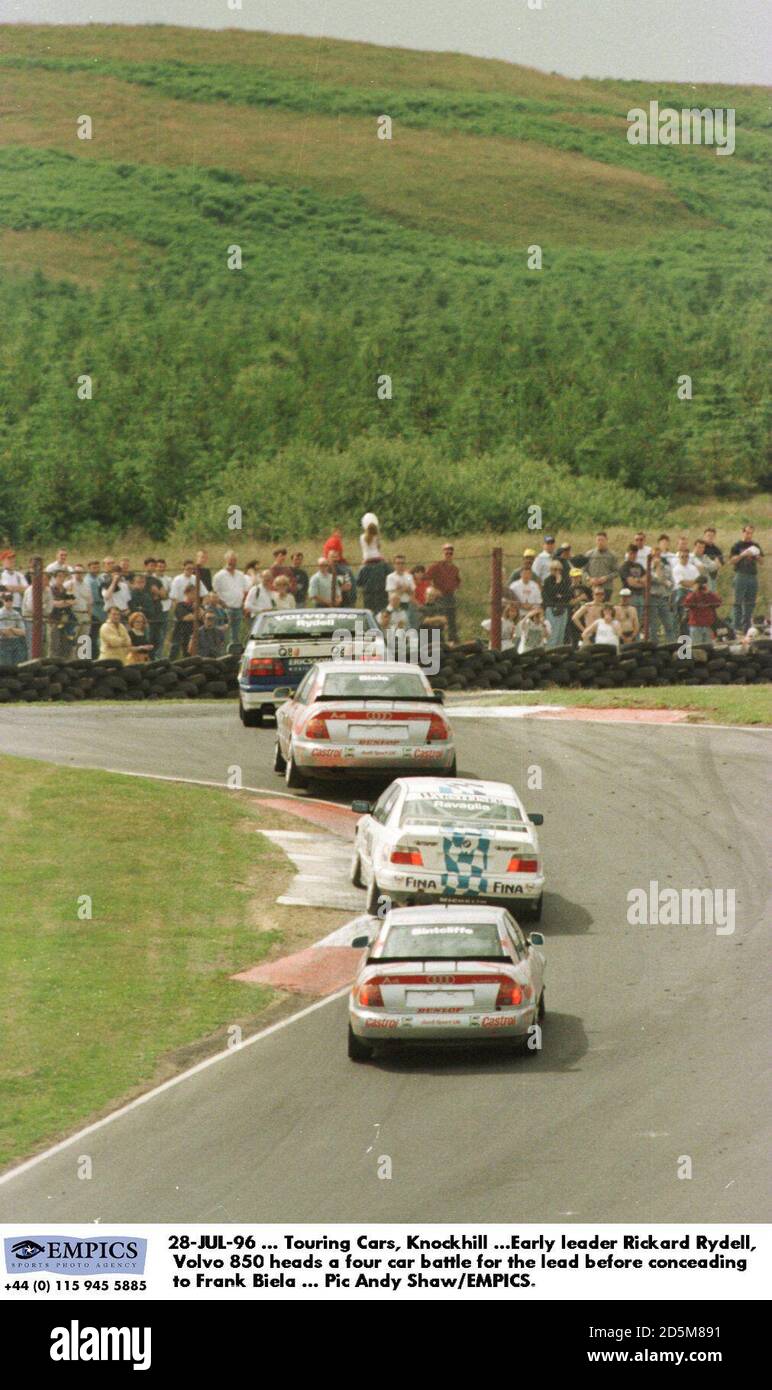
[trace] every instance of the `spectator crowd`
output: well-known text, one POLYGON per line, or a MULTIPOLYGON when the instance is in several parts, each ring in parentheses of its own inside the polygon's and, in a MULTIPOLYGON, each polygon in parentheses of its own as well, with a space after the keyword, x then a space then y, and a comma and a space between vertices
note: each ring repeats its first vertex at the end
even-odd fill
MULTIPOLYGON (((255 558, 241 566, 234 550, 225 551, 222 567, 212 574, 206 550, 184 561, 178 574, 169 573, 164 557, 146 557, 139 568, 127 557, 70 563, 67 549, 60 549, 42 571, 43 652, 66 660, 91 655, 133 664, 188 655, 217 656, 242 639, 257 614, 271 609, 361 607, 372 610, 382 630, 440 628, 449 644, 458 641, 458 599, 462 578, 451 542, 429 563, 410 564, 402 551, 386 557, 377 516, 366 512, 359 541, 361 556, 354 562, 346 557, 340 529, 336 525, 321 547, 315 566, 306 566, 304 554, 277 545, 266 568, 255 558)), ((621 560, 610 550, 606 532, 598 532, 593 549, 574 556, 571 544, 546 534, 540 552, 528 548, 502 588, 501 646, 526 649, 593 642, 619 647, 641 639, 647 584, 649 635, 656 641, 688 633, 696 641, 761 635, 754 613, 762 554, 750 524, 724 555, 711 526, 695 541, 681 535, 674 548, 664 533, 650 546, 643 531, 636 533, 621 560), (725 565, 732 570, 734 602, 731 627, 719 614, 718 574, 725 565)), ((33 612, 32 572, 19 570, 14 549, 0 550, 0 666, 16 665, 32 656, 33 612)))

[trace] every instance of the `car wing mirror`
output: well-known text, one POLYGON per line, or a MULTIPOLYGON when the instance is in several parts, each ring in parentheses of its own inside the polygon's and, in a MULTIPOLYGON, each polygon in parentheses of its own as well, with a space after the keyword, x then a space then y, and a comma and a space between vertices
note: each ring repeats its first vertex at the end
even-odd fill
POLYGON ((435 702, 440 704, 444 704, 444 692, 440 690, 433 690, 432 695, 435 702))
POLYGON ((293 692, 290 687, 276 687, 273 692, 273 696, 278 699, 287 700, 292 698, 293 692))
POLYGON ((544 815, 541 813, 535 813, 529 812, 528 817, 529 821, 536 826, 541 826, 544 822, 544 815))
POLYGON ((352 940, 351 947, 355 949, 366 949, 371 943, 371 939, 369 935, 359 935, 352 940))
POLYGON ((371 802, 364 800, 354 800, 351 804, 351 810, 356 813, 363 815, 369 814, 371 810, 371 802))
POLYGON ((529 934, 528 940, 530 945, 536 947, 543 947, 545 940, 543 934, 537 931, 534 931, 529 934))

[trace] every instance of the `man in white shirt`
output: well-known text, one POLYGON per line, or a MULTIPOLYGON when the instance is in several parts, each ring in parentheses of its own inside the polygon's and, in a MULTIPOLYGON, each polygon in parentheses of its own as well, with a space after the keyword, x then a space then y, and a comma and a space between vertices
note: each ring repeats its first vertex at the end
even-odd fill
POLYGON ((638 531, 633 538, 633 543, 636 547, 637 551, 637 561, 643 565, 645 570, 648 557, 652 552, 652 547, 646 543, 646 533, 642 531, 638 531))
POLYGON ((77 620, 77 626, 76 641, 90 632, 93 603, 93 594, 86 575, 85 567, 81 564, 76 564, 74 568, 73 577, 65 582, 65 589, 74 595, 73 611, 77 620))
POLYGON ((541 587, 533 576, 533 572, 530 566, 530 561, 525 561, 519 577, 510 586, 510 591, 519 604, 523 616, 532 611, 541 607, 542 601, 541 587))
POLYGON ((16 556, 14 551, 8 551, 4 554, 2 567, 0 571, 0 588, 12 593, 14 609, 21 610, 22 597, 28 586, 27 580, 22 572, 18 571, 15 567, 16 556))
POLYGON ((702 573, 702 569, 692 560, 687 543, 682 542, 677 555, 670 567, 674 585, 673 598, 673 604, 677 617, 680 632, 685 632, 688 627, 688 622, 686 612, 683 606, 684 600, 689 592, 695 588, 696 584, 702 573))
MULTIPOLYGON (((183 571, 171 581, 170 590, 170 598, 174 604, 184 601, 185 591, 192 582, 195 586, 195 564, 193 560, 188 559, 183 562, 183 571)), ((199 596, 203 598, 209 591, 202 578, 199 582, 199 596)))
POLYGON ((72 572, 72 567, 67 564, 68 551, 61 547, 57 552, 56 559, 46 566, 46 571, 49 575, 53 575, 62 570, 72 572))
MULTIPOLYGON (((385 583, 388 601, 392 595, 396 595, 400 606, 406 613, 410 612, 411 605, 414 601, 416 588, 414 576, 407 570, 405 555, 395 555, 393 562, 394 567, 391 573, 387 575, 385 583)), ((390 602, 388 607, 394 607, 390 602)))
POLYGON ((550 573, 550 567, 553 560, 556 542, 554 536, 548 535, 544 537, 542 552, 534 559, 532 568, 535 579, 541 584, 550 573))
POLYGON ((260 612, 274 609, 276 605, 271 587, 272 580, 271 571, 267 569, 262 572, 260 583, 253 585, 249 590, 244 601, 244 610, 250 619, 254 618, 260 612))
POLYGON ((229 642, 238 642, 245 599, 251 588, 250 581, 244 573, 237 568, 237 555, 230 549, 224 556, 225 566, 214 575, 212 584, 213 590, 228 613, 229 625, 229 642))
POLYGON ((105 611, 109 612, 110 607, 116 607, 123 613, 127 613, 131 596, 131 590, 129 584, 125 579, 119 565, 115 565, 110 575, 108 584, 102 586, 102 599, 105 611))

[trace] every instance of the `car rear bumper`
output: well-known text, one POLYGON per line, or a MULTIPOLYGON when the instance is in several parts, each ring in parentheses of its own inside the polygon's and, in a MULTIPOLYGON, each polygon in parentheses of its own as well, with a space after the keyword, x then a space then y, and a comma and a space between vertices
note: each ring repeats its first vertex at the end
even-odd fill
POLYGON ((272 690, 263 690, 251 688, 239 683, 239 698, 244 709, 250 711, 263 709, 274 710, 281 704, 286 702, 286 695, 278 697, 274 695, 272 690))
POLYGON ((373 771, 391 769, 405 769, 417 774, 421 769, 443 771, 451 769, 454 759, 453 744, 443 744, 436 747, 424 745, 413 746, 403 745, 376 744, 363 747, 349 744, 336 744, 331 741, 295 739, 293 743, 293 757, 297 768, 321 773, 327 770, 373 771))
POLYGON ((352 1030, 357 1037, 370 1042, 409 1041, 417 1043, 464 1043, 468 1045, 495 1039, 526 1039, 528 1030, 537 1021, 537 1009, 535 1003, 518 1009, 504 1009, 486 1013, 453 1014, 433 1013, 395 1013, 349 1006, 349 1017, 352 1030))
POLYGON ((514 875, 497 878, 494 874, 480 881, 486 885, 482 888, 465 882, 465 875, 415 871, 410 873, 394 872, 383 867, 377 870, 377 882, 382 892, 399 902, 427 902, 468 900, 515 906, 520 902, 534 903, 541 895, 545 884, 545 875, 514 875))

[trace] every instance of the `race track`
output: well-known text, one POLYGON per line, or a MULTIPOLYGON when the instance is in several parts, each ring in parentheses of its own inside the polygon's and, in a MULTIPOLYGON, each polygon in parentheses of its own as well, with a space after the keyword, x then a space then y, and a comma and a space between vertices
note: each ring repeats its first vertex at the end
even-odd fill
MULTIPOLYGON (((0 1186, 0 1219, 24 1221, 374 1221, 759 1221, 769 1219, 765 1161, 768 1106, 764 1059, 769 1010, 764 930, 768 917, 769 734, 729 729, 598 725, 555 721, 458 719, 459 772, 515 781, 530 808, 546 813, 542 836, 548 879, 543 926, 547 942, 547 1014, 543 1053, 525 1059, 484 1053, 411 1053, 363 1067, 350 1064, 345 1053, 346 1000, 333 1000, 172 1087, 0 1186), (736 933, 719 937, 710 926, 629 926, 626 893, 654 879, 663 886, 736 889, 736 933), (526 792, 526 770, 536 764, 542 769, 543 791, 526 792), (82 1152, 92 1157, 94 1178, 80 1181, 75 1167, 82 1152), (391 1157, 392 1179, 378 1179, 378 1159, 391 1157), (692 1179, 678 1180, 678 1160, 690 1156, 692 1179)), ((271 769, 273 732, 241 729, 233 707, 4 708, 0 724, 0 751, 82 765, 224 781, 229 767, 239 763, 248 786, 284 789, 271 769)), ((339 788, 320 793, 346 801, 339 788)))

